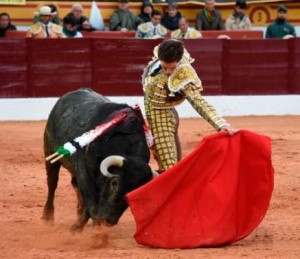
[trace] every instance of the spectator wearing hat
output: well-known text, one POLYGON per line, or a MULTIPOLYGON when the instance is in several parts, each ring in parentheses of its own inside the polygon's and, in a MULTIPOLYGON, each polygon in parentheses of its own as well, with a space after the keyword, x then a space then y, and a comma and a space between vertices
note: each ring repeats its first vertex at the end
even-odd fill
POLYGON ((76 21, 75 17, 72 15, 68 15, 64 17, 63 22, 63 38, 80 38, 84 36, 77 30, 76 21))
POLYGON ((10 17, 8 13, 4 12, 0 14, 0 37, 5 37, 5 34, 7 30, 17 30, 15 25, 11 24, 10 17))
POLYGON ((225 28, 221 14, 215 7, 215 0, 205 0, 205 5, 201 12, 197 14, 196 19, 196 29, 201 31, 204 30, 225 30, 225 28))
POLYGON ((176 39, 197 39, 202 38, 202 36, 201 32, 190 27, 188 22, 186 18, 185 17, 181 17, 179 20, 179 29, 171 32, 171 38, 176 39))
POLYGON ((144 23, 149 22, 151 22, 151 15, 154 9, 153 6, 150 1, 144 1, 141 7, 141 11, 139 15, 138 16, 142 19, 144 23))
POLYGON ((114 12, 110 18, 109 25, 110 30, 115 31, 136 31, 139 24, 143 23, 143 20, 129 10, 129 0, 119 0, 118 3, 118 8, 114 12))
POLYGON ((84 10, 81 4, 75 4, 72 7, 72 11, 66 15, 68 16, 72 16, 75 18, 77 30, 80 31, 92 31, 96 30, 90 23, 87 17, 83 15, 83 12, 84 10))
POLYGON ((296 34, 294 26, 288 23, 287 20, 287 8, 283 5, 282 5, 278 7, 277 12, 277 17, 274 23, 273 23, 267 27, 265 38, 283 38, 289 35, 293 37, 296 37, 296 34))
POLYGON ((251 30, 251 22, 245 12, 246 12, 247 5, 245 0, 237 0, 235 4, 233 13, 228 17, 225 23, 225 26, 226 30, 251 30))
POLYGON ((39 10, 38 15, 40 16, 41 20, 41 21, 35 23, 31 26, 30 27, 27 33, 27 37, 36 38, 61 38, 62 36, 62 27, 59 25, 55 24, 51 22, 51 15, 52 17, 51 8, 48 6, 41 6, 39 10))
MULTIPOLYGON (((47 5, 51 8, 51 12, 52 16, 50 17, 50 21, 55 24, 61 25, 62 24, 61 20, 58 15, 57 7, 55 5, 51 4, 49 5, 47 5)), ((34 17, 33 23, 41 22, 41 19, 39 14, 37 13, 34 17)))
POLYGON ((180 12, 178 11, 177 4, 173 2, 170 2, 168 5, 167 10, 162 19, 161 24, 169 30, 171 31, 179 29, 179 20, 182 16, 180 12))
POLYGON ((163 26, 160 24, 162 17, 162 16, 161 12, 158 11, 154 9, 151 15, 151 22, 144 23, 139 25, 137 29, 136 38, 153 39, 159 38, 163 38, 165 37, 167 33, 167 29, 163 26))

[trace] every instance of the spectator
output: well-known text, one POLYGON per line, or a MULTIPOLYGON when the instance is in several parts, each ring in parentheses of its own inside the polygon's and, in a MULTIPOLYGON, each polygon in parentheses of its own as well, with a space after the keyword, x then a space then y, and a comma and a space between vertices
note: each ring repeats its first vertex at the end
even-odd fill
POLYGON ((179 29, 171 32, 171 38, 178 39, 197 39, 202 38, 202 34, 197 30, 194 29, 190 27, 188 22, 186 18, 185 17, 181 17, 179 20, 179 29))
POLYGON ((179 28, 179 19, 180 19, 182 15, 181 14, 178 10, 177 8, 177 4, 173 2, 172 2, 168 4, 167 12, 164 15, 162 19, 161 24, 169 30, 171 31, 176 30, 179 28))
POLYGON ((200 13, 197 14, 196 21, 196 29, 200 31, 205 30, 225 30, 225 27, 222 18, 221 13, 217 10, 215 8, 215 0, 205 0, 205 5, 203 9, 200 13))
MULTIPOLYGON (((57 8, 55 5, 51 4, 49 5, 47 5, 51 8, 51 12, 52 16, 50 17, 50 21, 53 23, 60 25, 62 24, 62 23, 58 15, 57 8)), ((39 14, 37 13, 34 17, 34 19, 33 23, 41 22, 41 19, 39 14)))
POLYGON ((8 30, 17 30, 15 25, 11 24, 10 17, 8 13, 3 12, 3 13, 0 14, 0 37, 5 37, 5 32, 8 30))
POLYGON ((287 8, 283 5, 282 5, 278 7, 277 12, 277 17, 274 23, 273 23, 267 27, 266 34, 265 38, 282 38, 287 36, 288 35, 292 35, 290 36, 296 37, 296 34, 294 26, 293 26, 287 22, 287 8))
POLYGON ((41 21, 34 24, 30 27, 27 33, 27 37, 38 38, 61 38, 62 36, 62 27, 59 25, 55 24, 51 22, 51 15, 52 17, 51 8, 48 6, 41 6, 39 10, 39 15, 41 19, 41 21))
POLYGON ((159 38, 163 38, 165 37, 167 33, 167 29, 163 26, 160 24, 162 17, 162 13, 156 10, 153 10, 152 14, 151 15, 151 22, 144 23, 139 25, 137 29, 136 38, 143 38, 152 39, 159 38))
POLYGON ((148 1, 144 1, 141 7, 141 14, 140 12, 139 16, 143 21, 143 22, 147 23, 145 22, 151 22, 151 15, 154 9, 152 3, 148 1))
POLYGON ((251 22, 247 15, 245 13, 247 6, 246 1, 244 0, 237 0, 234 7, 234 11, 227 19, 225 25, 226 30, 251 30, 251 22))
POLYGON ((119 0, 118 3, 118 9, 114 12, 110 18, 109 26, 110 30, 115 31, 128 31, 137 30, 138 25, 144 22, 143 21, 143 20, 129 10, 129 0, 119 0))
POLYGON ((83 37, 81 33, 77 30, 76 21, 75 17, 72 15, 68 15, 64 17, 63 22, 63 38, 79 38, 83 37))
POLYGON ((75 17, 76 24, 78 32, 79 31, 93 31, 97 29, 93 28, 89 21, 87 17, 83 15, 83 9, 82 5, 78 4, 74 4, 72 7, 72 12, 66 15, 71 15, 75 17))

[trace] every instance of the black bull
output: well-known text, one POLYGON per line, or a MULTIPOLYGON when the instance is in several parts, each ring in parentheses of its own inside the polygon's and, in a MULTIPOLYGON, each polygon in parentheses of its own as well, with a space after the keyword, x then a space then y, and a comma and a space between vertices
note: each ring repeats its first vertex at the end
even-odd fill
POLYGON ((121 216, 128 206, 124 198, 126 194, 151 180, 153 176, 149 163, 150 153, 146 141, 142 121, 142 117, 127 105, 114 103, 103 96, 85 88, 62 96, 55 105, 49 116, 44 134, 44 147, 45 157, 55 152, 58 147, 107 121, 120 111, 127 110, 129 114, 126 119, 113 128, 108 130, 105 134, 97 138, 87 146, 77 151, 73 156, 62 159, 52 164, 46 161, 48 195, 43 214, 42 219, 48 222, 54 220, 54 197, 58 182, 60 166, 66 167, 72 176, 72 184, 77 194, 78 203, 77 208, 77 220, 70 229, 81 231, 90 217, 96 225, 104 224, 109 225, 116 224, 121 216), (103 159, 107 162, 102 163, 103 159), (110 157, 113 155, 118 157, 110 157))

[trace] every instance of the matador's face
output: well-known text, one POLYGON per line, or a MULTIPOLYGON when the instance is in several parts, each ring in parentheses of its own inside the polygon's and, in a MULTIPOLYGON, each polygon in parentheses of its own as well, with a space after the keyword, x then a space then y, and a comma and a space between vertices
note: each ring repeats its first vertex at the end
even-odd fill
POLYGON ((172 74, 178 65, 180 63, 176 61, 174 62, 169 62, 169 63, 164 61, 160 61, 161 66, 164 74, 168 75, 168 76, 172 74))

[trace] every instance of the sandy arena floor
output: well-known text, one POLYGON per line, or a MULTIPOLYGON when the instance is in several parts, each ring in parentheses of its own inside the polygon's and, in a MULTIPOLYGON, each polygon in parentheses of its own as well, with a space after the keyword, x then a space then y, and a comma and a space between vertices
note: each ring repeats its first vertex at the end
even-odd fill
MULTIPOLYGON (((156 258, 190 258, 300 258, 300 120, 300 116, 270 116, 257 117, 248 116, 227 118, 235 128, 241 128, 254 131, 271 137, 273 145, 273 165, 275 169, 275 189, 267 215, 259 227, 247 238, 229 246, 211 249, 196 249, 186 250, 176 249, 170 250, 149 248, 138 245, 133 238, 135 231, 135 223, 129 208, 123 215, 118 225, 110 228, 105 227, 93 228, 90 221, 82 233, 74 235, 69 232, 69 228, 76 218, 76 206, 75 195, 71 186, 69 173, 65 170, 61 171, 59 184, 56 196, 56 220, 54 226, 47 226, 40 219, 46 196, 46 174, 44 169, 43 146, 42 138, 45 121, 37 122, 0 122, 0 209, 0 258, 34 258, 38 259, 59 258, 156 258)), ((206 135, 214 132, 210 125, 201 119, 185 119, 181 121, 180 134, 184 154, 188 153, 206 135)))

